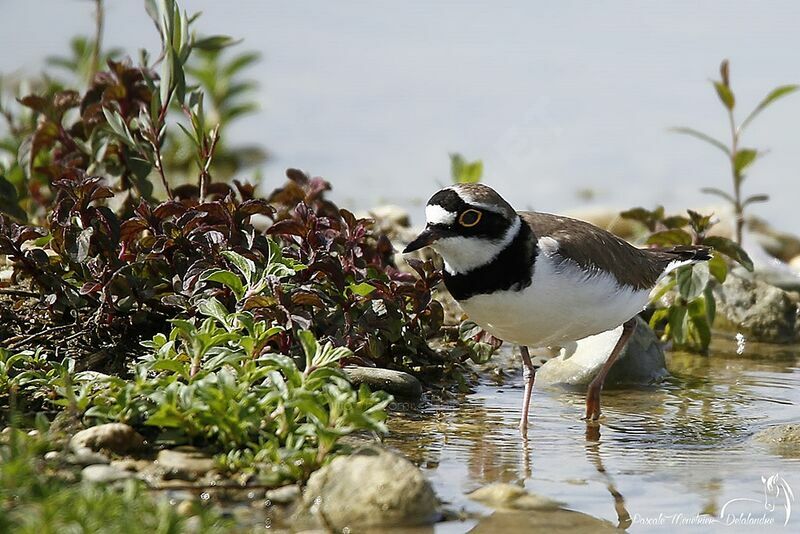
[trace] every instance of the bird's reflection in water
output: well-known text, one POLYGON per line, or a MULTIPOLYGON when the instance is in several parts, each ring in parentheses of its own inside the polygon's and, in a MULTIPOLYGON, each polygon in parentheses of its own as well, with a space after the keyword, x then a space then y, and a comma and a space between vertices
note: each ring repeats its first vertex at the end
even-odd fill
POLYGON ((594 467, 604 480, 607 490, 613 498, 614 507, 618 518, 618 528, 622 529, 626 529, 631 526, 632 522, 630 514, 626 508, 624 496, 617 489, 615 483, 610 474, 606 471, 601 454, 601 440, 600 425, 596 423, 587 423, 586 430, 586 441, 585 448, 586 456, 590 464, 594 467))

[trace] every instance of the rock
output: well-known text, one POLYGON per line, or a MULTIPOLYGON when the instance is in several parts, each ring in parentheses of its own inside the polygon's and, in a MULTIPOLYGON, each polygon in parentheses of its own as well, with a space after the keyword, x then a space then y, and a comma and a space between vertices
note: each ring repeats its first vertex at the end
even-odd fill
POLYGON ((759 239, 758 235, 746 231, 743 236, 742 246, 748 253, 754 265, 754 272, 750 273, 740 268, 738 269, 745 278, 761 280, 769 285, 775 286, 788 291, 795 291, 800 290, 800 273, 781 258, 774 255, 764 241, 759 239))
POLYGON ((480 520, 469 532, 473 534, 485 534, 527 532, 541 532, 562 534, 589 533, 593 534, 612 533, 619 533, 625 531, 616 528, 610 523, 580 512, 562 509, 553 510, 504 512, 497 512, 480 520))
POLYGON ((141 450, 145 446, 144 438, 130 426, 122 423, 107 423, 82 430, 73 436, 70 441, 70 447, 74 450, 85 447, 95 451, 106 450, 118 454, 123 454, 133 451, 141 450))
POLYGON ((792 258, 800 254, 800 238, 794 235, 774 229, 766 221, 750 215, 747 222, 747 230, 752 233, 754 239, 772 256, 784 261, 788 261, 792 258))
POLYGON ((798 315, 798 305, 787 292, 757 279, 753 279, 741 274, 737 270, 730 273, 724 283, 714 288, 717 308, 717 319, 715 327, 734 332, 739 332, 756 341, 776 343, 791 343, 800 339, 800 319, 798 315))
POLYGON ((83 447, 75 449, 73 454, 67 456, 66 461, 72 464, 86 466, 100 464, 108 464, 110 461, 108 457, 98 452, 93 451, 87 447, 83 447))
MULTIPOLYGON (((622 325, 616 329, 580 340, 570 349, 561 349, 558 355, 548 361, 536 372, 536 385, 587 386, 598 373, 621 335, 622 325)), ((637 328, 608 375, 605 384, 649 384, 660 381, 668 375, 665 364, 665 357, 659 341, 652 329, 641 318, 637 318, 637 328)))
POLYGON ((800 423, 786 424, 771 426, 755 434, 753 438, 756 441, 767 445, 772 452, 778 455, 797 458, 800 457, 800 423))
POLYGON ((265 494, 265 499, 272 503, 281 504, 287 504, 296 501, 301 495, 299 485, 293 484, 291 485, 287 485, 276 489, 268 490, 265 494))
POLYGON ((168 479, 195 480, 212 470, 215 469, 215 463, 212 458, 198 450, 188 447, 181 447, 177 449, 167 449, 159 451, 156 461, 157 466, 162 472, 164 478, 168 479))
POLYGON ((192 500, 185 500, 180 502, 176 508, 176 512, 183 517, 190 517, 196 514, 198 510, 198 504, 192 500))
POLYGON ((131 472, 109 465, 90 465, 82 469, 81 476, 84 481, 95 483, 110 483, 131 478, 134 476, 131 472))
POLYGON ((47 461, 56 461, 60 459, 62 454, 57 451, 48 451, 48 452, 44 454, 43 458, 47 461))
POLYGON ((416 399, 421 397, 422 393, 422 386, 418 379, 407 373, 400 371, 378 368, 355 366, 347 366, 343 370, 350 382, 357 386, 364 384, 368 385, 371 389, 376 390, 380 389, 396 396, 416 399))
POLYGON ((380 205, 369 210, 369 214, 376 222, 382 230, 385 226, 389 229, 400 228, 409 228, 411 223, 408 211, 401 207, 394 205, 380 205))
POLYGON ((147 460, 142 460, 131 458, 125 458, 118 460, 112 460, 110 463, 111 466, 128 471, 136 472, 146 468, 151 465, 151 462, 147 460))
POLYGON ((562 504, 546 497, 530 493, 520 486, 506 483, 493 483, 480 488, 467 495, 469 498, 496 509, 515 510, 552 510, 559 509, 562 504))
POLYGON ((326 527, 338 530, 385 526, 400 527, 432 524, 439 516, 436 497, 429 483, 420 470, 403 457, 378 447, 365 447, 348 456, 339 456, 326 466, 312 474, 305 489, 300 507, 294 517, 296 524, 313 525, 320 529, 320 517, 326 527))

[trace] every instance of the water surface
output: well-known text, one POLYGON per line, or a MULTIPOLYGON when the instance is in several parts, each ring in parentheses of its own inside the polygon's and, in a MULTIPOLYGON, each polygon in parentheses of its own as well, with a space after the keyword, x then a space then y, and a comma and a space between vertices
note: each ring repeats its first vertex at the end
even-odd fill
MULTIPOLYGON (((719 346, 710 357, 685 354, 668 355, 668 367, 673 377, 659 386, 608 390, 603 397, 604 419, 599 427, 589 427, 581 420, 584 398, 582 393, 548 389, 535 390, 528 444, 521 443, 517 429, 522 393, 520 373, 509 374, 507 379, 484 376, 472 394, 428 405, 412 413, 391 418, 389 443, 420 465, 450 509, 489 514, 491 510, 469 500, 465 494, 488 483, 500 481, 523 485, 527 490, 561 501, 570 509, 583 512, 634 532, 661 526, 665 532, 678 528, 670 521, 702 521, 719 516, 722 507, 731 499, 755 499, 730 503, 725 512, 772 518, 774 531, 784 528, 785 510, 781 501, 773 512, 765 511, 763 478, 779 474, 800 497, 800 458, 780 457, 751 439, 753 434, 767 425, 797 421, 800 392, 799 352, 773 348, 769 357, 754 356, 749 350, 738 356, 733 348, 719 346)), ((436 532, 463 532, 478 524, 478 520, 444 522, 436 526, 436 532)), ((717 523, 696 529, 753 531, 765 527, 717 523)), ((800 522, 800 501, 790 516, 788 529, 796 529, 800 522)))

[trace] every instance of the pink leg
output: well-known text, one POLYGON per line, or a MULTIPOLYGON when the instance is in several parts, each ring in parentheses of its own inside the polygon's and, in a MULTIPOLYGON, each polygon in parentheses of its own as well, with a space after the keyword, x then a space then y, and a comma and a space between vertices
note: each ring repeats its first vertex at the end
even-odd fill
POLYGON ((523 362, 523 377, 525 382, 525 386, 522 410, 522 414, 519 426, 520 431, 523 437, 526 437, 529 409, 535 376, 535 371, 528 350, 527 346, 520 346, 520 349, 523 362))
POLYGON ((624 323, 622 333, 614 348, 599 373, 590 384, 587 391, 586 404, 586 421, 596 421, 600 416, 600 395, 605 378, 627 342, 635 330, 636 326, 636 317, 635 317, 624 323))

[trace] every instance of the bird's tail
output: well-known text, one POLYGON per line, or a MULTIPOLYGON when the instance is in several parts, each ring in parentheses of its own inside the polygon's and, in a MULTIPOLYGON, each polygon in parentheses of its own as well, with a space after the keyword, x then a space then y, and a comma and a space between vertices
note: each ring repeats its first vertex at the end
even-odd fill
POLYGON ((710 260, 712 256, 710 247, 701 245, 682 245, 678 246, 649 249, 660 256, 665 260, 666 264, 662 277, 680 267, 704 261, 710 260))

